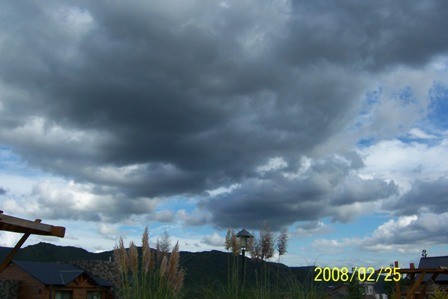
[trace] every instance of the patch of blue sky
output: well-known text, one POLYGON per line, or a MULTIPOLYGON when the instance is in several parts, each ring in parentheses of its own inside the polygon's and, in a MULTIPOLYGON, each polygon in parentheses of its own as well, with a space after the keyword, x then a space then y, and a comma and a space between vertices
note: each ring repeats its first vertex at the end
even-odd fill
POLYGON ((138 241, 133 238, 136 236, 140 236, 143 234, 144 228, 143 226, 143 228, 139 225, 133 225, 127 224, 125 225, 121 225, 117 227, 117 229, 120 233, 118 234, 125 239, 134 239, 134 241, 138 241))
POLYGON ((22 162, 19 156, 13 153, 9 147, 3 146, 1 147, 0 148, 0 169, 10 169, 14 168, 11 166, 14 166, 22 162))
POLYGON ((396 98, 400 101, 400 103, 406 106, 409 105, 414 104, 418 101, 417 100, 415 97, 415 95, 411 87, 407 86, 397 92, 396 98))
POLYGON ((186 210, 184 211, 188 213, 194 211, 197 206, 196 199, 192 199, 184 197, 171 197, 162 203, 158 205, 157 210, 158 211, 168 210, 173 211, 186 210))
POLYGON ((117 228, 123 238, 127 241, 134 241, 139 247, 144 230, 147 225, 148 231, 151 246, 156 243, 158 238, 166 231, 171 236, 173 236, 175 231, 177 231, 176 227, 165 223, 155 222, 149 223, 141 223, 134 225, 122 225, 117 228))
POLYGON ((372 137, 366 137, 368 138, 363 138, 358 141, 356 145, 357 145, 357 147, 362 149, 363 148, 367 148, 375 144, 376 142, 376 138, 372 137))
POLYGON ((441 245, 441 244, 437 245, 431 245, 430 247, 424 246, 422 244, 421 249, 422 251, 425 250, 428 257, 435 256, 447 256, 447 253, 446 244, 441 245))
POLYGON ((436 126, 436 128, 444 130, 448 129, 448 86, 440 82, 436 82, 433 86, 429 92, 429 96, 430 102, 428 109, 428 120, 432 125, 436 126))
MULTIPOLYGON (((193 230, 191 227, 181 226, 178 227, 173 227, 172 232, 173 230, 173 234, 179 235, 183 237, 185 237, 202 236, 211 234, 216 231, 223 237, 225 237, 226 231, 227 230, 223 230, 215 229, 210 226, 195 226, 193 230)), ((235 233, 239 231, 239 229, 235 229, 235 233)))
POLYGON ((31 167, 18 155, 14 153, 12 149, 6 146, 0 146, 0 170, 5 174, 19 174, 19 175, 31 178, 34 177, 48 176, 49 175, 35 168, 31 167))
POLYGON ((424 144, 430 147, 440 145, 441 140, 440 136, 430 135, 434 137, 432 138, 423 138, 410 134, 409 134, 402 136, 398 136, 396 139, 404 143, 409 144, 424 144))
POLYGON ((383 95, 384 89, 383 87, 379 86, 377 88, 366 92, 366 95, 363 102, 364 106, 363 104, 364 109, 371 106, 379 103, 380 101, 381 96, 383 95))
POLYGON ((360 216, 348 224, 346 223, 330 223, 328 224, 334 232, 334 237, 341 238, 362 238, 371 235, 379 226, 383 224, 389 220, 389 216, 385 214, 381 214, 377 214, 360 216))
POLYGON ((372 112, 376 106, 380 104, 383 93, 384 88, 380 86, 375 89, 370 90, 366 92, 364 97, 361 101, 361 105, 359 113, 354 122, 348 127, 347 131, 356 131, 361 129, 366 126, 372 122, 372 116, 373 118, 372 112))

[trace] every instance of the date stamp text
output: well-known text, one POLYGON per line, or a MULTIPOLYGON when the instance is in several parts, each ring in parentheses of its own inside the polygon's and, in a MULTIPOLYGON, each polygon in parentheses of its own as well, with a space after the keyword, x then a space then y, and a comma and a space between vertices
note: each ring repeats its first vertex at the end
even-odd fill
POLYGON ((351 269, 351 273, 347 267, 316 267, 314 271, 315 271, 314 281, 319 282, 350 282, 354 281, 363 282, 378 282, 383 274, 385 282, 397 282, 401 280, 401 274, 398 267, 382 267, 376 271, 374 267, 355 267, 351 269))

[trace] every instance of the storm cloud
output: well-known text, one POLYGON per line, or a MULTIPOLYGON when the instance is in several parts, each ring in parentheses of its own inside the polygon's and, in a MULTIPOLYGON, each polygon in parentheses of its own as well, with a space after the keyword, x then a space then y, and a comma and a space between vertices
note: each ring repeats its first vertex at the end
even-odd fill
MULTIPOLYGON (((9 147, 32 166, 73 181, 76 186, 91 195, 88 200, 81 201, 68 193, 47 193, 43 185, 36 187, 32 195, 34 202, 44 208, 47 217, 107 221, 135 214, 153 214, 155 205, 170 197, 199 198, 198 207, 211 215, 198 223, 209 221, 216 226, 242 225, 255 228, 267 219, 274 228, 300 221, 316 221, 324 216, 344 223, 357 215, 362 207, 399 195, 399 188, 393 180, 361 177, 355 172, 364 167, 362 158, 352 149, 363 136, 337 135, 354 129, 368 91, 376 88, 377 80, 400 67, 412 69, 425 66, 436 58, 448 54, 448 3, 443 1, 343 2, 330 4, 323 1, 225 1, 221 2, 177 1, 136 1, 122 2, 94 1, 68 2, 38 1, 0 3, 0 25, 2 36, 0 43, 0 144, 9 147), (230 191, 212 196, 210 190, 233 187, 230 191), (69 204, 64 214, 56 213, 69 204)), ((417 204, 417 196, 427 187, 422 183, 418 189, 400 200, 417 204)), ((418 210, 412 203, 406 211, 397 206, 388 206, 405 214, 418 210)), ((181 213, 189 223, 196 222, 181 213)))

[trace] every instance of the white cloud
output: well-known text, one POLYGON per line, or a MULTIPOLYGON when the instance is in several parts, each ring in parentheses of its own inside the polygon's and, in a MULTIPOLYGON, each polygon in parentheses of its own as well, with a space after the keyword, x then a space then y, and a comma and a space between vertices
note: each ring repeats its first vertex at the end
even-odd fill
POLYGON ((195 210, 191 212, 188 212, 184 209, 182 209, 176 212, 176 219, 180 219, 183 223, 184 225, 189 226, 199 226, 207 224, 209 222, 207 214, 205 214, 199 210, 195 210))
POLYGON ((360 155, 364 157, 365 168, 360 171, 360 174, 365 177, 371 177, 380 178, 386 180, 392 180, 400 186, 402 192, 409 190, 413 181, 418 178, 423 181, 432 180, 436 180, 441 177, 445 177, 448 172, 448 143, 446 139, 442 139, 438 143, 431 145, 416 142, 406 143, 397 139, 381 141, 369 147, 360 150, 360 155))
POLYGON ((330 233, 332 230, 329 226, 324 223, 320 221, 313 221, 311 222, 310 222, 298 225, 296 229, 292 232, 294 236, 298 237, 299 238, 305 237, 314 236, 318 234, 323 234, 330 233))
POLYGON ((426 133, 425 131, 419 128, 413 128, 409 131, 409 135, 411 138, 424 139, 436 139, 437 137, 437 136, 426 133))
POLYGON ((115 224, 101 223, 97 223, 98 232, 101 236, 106 238, 115 240, 119 234, 115 224))
POLYGON ((219 232, 215 232, 211 235, 203 236, 202 243, 213 246, 222 247, 224 246, 225 238, 218 233, 219 232))
POLYGON ((313 249, 321 252, 325 252, 329 250, 331 248, 332 252, 334 250, 340 252, 344 251, 345 250, 350 250, 349 247, 351 247, 356 246, 360 244, 361 240, 357 238, 345 238, 341 240, 333 239, 316 239, 312 244, 313 249))
POLYGON ((396 220, 392 219, 379 226, 374 232, 371 237, 367 237, 361 242, 360 246, 363 250, 374 251, 387 251, 410 252, 416 252, 420 251, 425 247, 448 242, 448 229, 445 224, 448 222, 448 213, 440 214, 427 213, 419 215, 405 216, 400 217, 396 220))
POLYGON ((0 231, 0 246, 7 247, 14 247, 17 243, 21 237, 21 234, 19 234, 11 232, 4 231, 0 231))
POLYGON ((169 210, 159 210, 161 211, 157 211, 148 216, 149 219, 154 220, 160 222, 171 222, 173 221, 175 217, 175 213, 173 211, 169 210))
POLYGON ((279 170, 284 168, 288 166, 288 165, 285 160, 281 157, 273 157, 275 158, 270 158, 267 163, 258 167, 257 166, 257 171, 263 173, 268 172, 274 170, 279 170))

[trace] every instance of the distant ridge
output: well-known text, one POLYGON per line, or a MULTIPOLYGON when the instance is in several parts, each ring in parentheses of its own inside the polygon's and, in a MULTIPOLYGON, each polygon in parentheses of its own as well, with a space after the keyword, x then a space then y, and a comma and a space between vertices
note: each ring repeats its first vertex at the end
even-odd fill
MULTIPOLYGON (((109 257, 113 255, 113 251, 98 253, 92 253, 82 248, 70 246, 60 246, 49 243, 41 242, 39 243, 21 248, 15 256, 14 259, 40 262, 64 262, 82 260, 109 260, 109 257)), ((4 247, 0 247, 0 258, 3 259, 8 253, 11 248, 4 247)))
MULTIPOLYGON (((234 257, 230 254, 222 251, 212 250, 213 251, 193 252, 180 251, 180 264, 186 271, 185 286, 193 288, 199 286, 210 285, 219 282, 224 283, 227 278, 228 264, 234 257)), ((90 252, 82 248, 70 246, 61 246, 48 243, 42 242, 37 244, 24 247, 19 250, 14 259, 19 260, 42 262, 56 262, 95 261, 106 261, 113 260, 113 250, 97 253, 90 252)), ((268 270, 271 278, 276 278, 278 270, 280 280, 286 280, 294 277, 303 282, 309 281, 314 272, 314 266, 298 267, 289 267, 283 264, 258 262, 258 264, 247 258, 246 267, 247 283, 255 282, 256 276, 260 274, 263 268, 268 270)), ((3 260, 11 249, 6 247, 0 247, 0 259, 3 260)), ((241 264, 241 256, 237 262, 241 264)))

